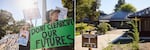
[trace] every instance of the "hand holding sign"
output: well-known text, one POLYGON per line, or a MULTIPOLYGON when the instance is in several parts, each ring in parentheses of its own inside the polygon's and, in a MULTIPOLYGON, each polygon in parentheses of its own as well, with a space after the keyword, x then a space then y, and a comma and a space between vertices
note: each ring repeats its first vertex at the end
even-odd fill
POLYGON ((29 32, 24 30, 22 31, 20 31, 19 40, 18 41, 19 45, 27 46, 28 38, 29 36, 29 32))
POLYGON ((30 49, 33 50, 31 49, 46 48, 50 48, 63 46, 67 46, 73 43, 74 37, 74 23, 73 19, 65 19, 67 20, 63 20, 57 21, 51 24, 47 24, 37 27, 31 29, 30 32, 30 49))

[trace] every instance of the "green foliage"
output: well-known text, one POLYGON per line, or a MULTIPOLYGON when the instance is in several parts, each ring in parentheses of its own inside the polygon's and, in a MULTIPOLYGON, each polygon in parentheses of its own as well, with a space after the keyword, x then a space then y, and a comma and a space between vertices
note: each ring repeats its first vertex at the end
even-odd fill
POLYGON ((139 43, 138 45, 139 41, 140 38, 139 38, 138 25, 138 20, 136 16, 131 22, 127 22, 132 25, 133 29, 133 33, 131 34, 133 34, 133 38, 131 39, 133 39, 132 48, 134 50, 139 50, 139 43))
POLYGON ((0 26, 0 38, 4 36, 5 35, 7 31, 13 31, 10 33, 19 33, 20 28, 25 22, 25 20, 17 21, 14 20, 11 13, 5 10, 0 10, 0 21, 1 19, 0 26))
POLYGON ((0 10, 0 21, 1 19, 0 26, 0 38, 3 37, 6 33, 6 29, 10 29, 12 27, 8 27, 10 26, 15 23, 13 23, 14 21, 14 20, 11 13, 5 10, 0 10))
POLYGON ((75 25, 76 29, 76 35, 80 35, 80 33, 82 33, 85 26, 86 28, 87 24, 85 23, 76 23, 76 27, 75 25))
POLYGON ((68 12, 67 16, 70 18, 74 18, 73 15, 73 11, 74 13, 73 9, 73 5, 74 5, 72 0, 62 0, 62 3, 64 7, 68 8, 68 12))
POLYGON ((112 46, 113 48, 113 44, 108 44, 110 45, 102 50, 113 50, 112 46))
POLYGON ((83 31, 87 31, 94 30, 96 28, 90 25, 88 25, 84 27, 83 31))
POLYGON ((75 34, 76 36, 80 35, 80 32, 78 31, 77 30, 75 34))
POLYGON ((84 32, 85 31, 89 31, 95 29, 95 27, 86 23, 76 23, 76 35, 80 35, 79 34, 84 32))
POLYGON ((114 10, 115 12, 118 11, 124 11, 131 12, 135 12, 136 10, 136 9, 133 5, 129 4, 127 4, 126 5, 125 0, 118 0, 118 5, 117 3, 114 10))
POLYGON ((97 12, 96 9, 96 0, 77 0, 76 13, 77 13, 76 16, 76 20, 79 21, 85 18, 85 17, 89 17, 87 18, 91 20, 91 21, 95 21, 96 18, 97 20, 100 13, 100 11, 97 12), (95 18, 95 19, 94 20, 94 18, 95 18))
POLYGON ((103 33, 104 35, 106 33, 111 26, 110 24, 103 22, 99 24, 98 27, 99 31, 103 33))
POLYGON ((85 26, 86 28, 87 24, 85 23, 78 23, 77 22, 76 27, 77 32, 79 30, 83 30, 85 26))
POLYGON ((119 10, 121 6, 125 4, 125 0, 118 0, 118 4, 115 5, 115 9, 114 10, 115 12, 119 10))
POLYGON ((136 10, 136 9, 133 5, 129 4, 125 4, 123 5, 118 9, 120 10, 130 12, 135 12, 136 10))

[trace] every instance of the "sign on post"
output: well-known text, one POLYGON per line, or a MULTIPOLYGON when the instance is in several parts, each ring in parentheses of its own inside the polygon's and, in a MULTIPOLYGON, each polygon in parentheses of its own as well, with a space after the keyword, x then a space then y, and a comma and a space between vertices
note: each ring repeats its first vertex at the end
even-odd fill
POLYGON ((82 47, 86 47, 97 48, 97 35, 89 34, 83 34, 82 37, 82 47))
POLYGON ((64 46, 68 46, 72 44, 73 44, 74 38, 74 20, 72 19, 68 19, 64 20, 61 20, 56 22, 52 24, 47 24, 37 27, 33 27, 35 28, 30 29, 30 49, 32 50, 42 48, 51 48, 64 46))

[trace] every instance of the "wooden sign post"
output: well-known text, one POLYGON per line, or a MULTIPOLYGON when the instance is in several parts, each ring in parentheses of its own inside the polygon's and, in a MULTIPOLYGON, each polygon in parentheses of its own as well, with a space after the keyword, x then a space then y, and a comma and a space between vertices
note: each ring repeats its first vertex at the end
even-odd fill
POLYGON ((90 49, 88 50, 93 50, 90 48, 97 48, 97 35, 91 34, 83 34, 82 37, 82 47, 88 47, 90 49))

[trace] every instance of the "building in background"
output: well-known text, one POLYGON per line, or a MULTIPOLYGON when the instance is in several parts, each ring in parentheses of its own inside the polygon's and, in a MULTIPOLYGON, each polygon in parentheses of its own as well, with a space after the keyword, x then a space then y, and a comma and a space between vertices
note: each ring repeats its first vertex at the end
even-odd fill
POLYGON ((131 14, 131 12, 121 11, 116 11, 118 12, 114 12, 110 14, 101 16, 99 17, 99 21, 102 22, 108 22, 112 27, 117 28, 129 28, 129 27, 126 22, 130 20, 127 16, 130 14, 131 14))
POLYGON ((140 11, 134 13, 128 16, 130 19, 137 17, 139 19, 138 26, 139 31, 140 35, 140 37, 150 37, 150 7, 146 8, 140 11))

